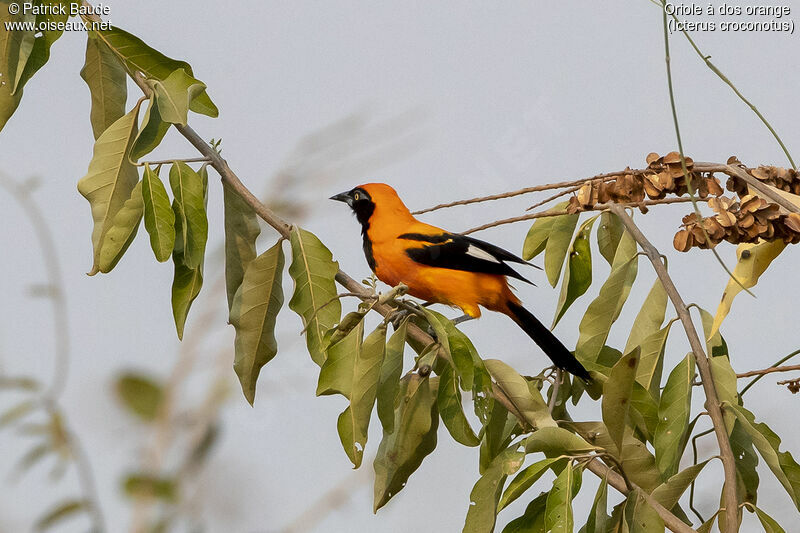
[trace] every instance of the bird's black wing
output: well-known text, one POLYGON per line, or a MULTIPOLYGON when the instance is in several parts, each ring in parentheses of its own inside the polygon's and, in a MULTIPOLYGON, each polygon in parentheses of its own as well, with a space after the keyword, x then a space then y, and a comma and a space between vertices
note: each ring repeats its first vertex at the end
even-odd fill
POLYGON ((509 266, 506 262, 528 264, 526 261, 507 251, 483 241, 456 234, 447 233, 432 235, 413 233, 399 235, 399 239, 427 243, 423 246, 410 248, 406 250, 407 255, 413 260, 421 264, 442 268, 474 272, 504 275, 518 279, 527 283, 532 283, 509 266))

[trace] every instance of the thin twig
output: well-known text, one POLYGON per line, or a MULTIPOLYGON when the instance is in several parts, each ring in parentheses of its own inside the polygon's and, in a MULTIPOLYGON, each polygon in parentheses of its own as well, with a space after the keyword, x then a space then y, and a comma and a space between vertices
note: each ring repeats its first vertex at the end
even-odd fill
POLYGON ((775 372, 782 372, 795 371, 800 370, 800 365, 788 365, 784 366, 780 366, 765 368, 766 369, 755 370, 737 374, 737 378, 744 378, 748 377, 764 375, 769 374, 775 372))
MULTIPOLYGON (((797 355, 800 354, 800 350, 796 350, 791 353, 785 356, 770 366, 776 367, 782 364, 797 355)), ((740 391, 739 396, 741 397, 748 390, 757 382, 762 379, 765 374, 763 374, 756 377, 751 381, 740 391)))
POLYGON ((534 204, 526 209, 526 211, 530 211, 546 204, 563 196, 576 192, 581 189, 584 185, 579 185, 561 191, 545 199, 534 204))
MULTIPOLYGON (((550 209, 546 211, 513 217, 499 220, 469 229, 460 233, 465 235, 502 225, 540 218, 566 215, 574 213, 572 211, 550 209)), ((617 205, 625 207, 635 208, 666 204, 683 203, 690 202, 692 199, 685 197, 671 197, 662 199, 650 200, 646 200, 634 203, 622 203, 617 205)), ((608 209, 607 204, 595 204, 594 206, 578 209, 575 213, 594 211, 603 211, 608 209)), ((707 201, 700 198, 698 201, 707 201)))
POLYGON ((145 161, 135 163, 136 166, 170 164, 176 162, 192 163, 203 162, 210 162, 210 159, 206 157, 196 157, 194 158, 177 158, 165 160, 145 161))
POLYGON ((711 368, 702 343, 687 308, 660 258, 659 252, 647 239, 622 206, 609 203, 609 208, 618 216, 632 236, 648 256, 682 323, 694 355, 702 382, 706 398, 705 405, 713 424, 714 431, 717 439, 724 470, 725 483, 723 487, 723 498, 726 510, 727 530, 732 533, 738 532, 737 499, 737 484, 735 460, 728 437, 720 403, 713 380, 711 368))

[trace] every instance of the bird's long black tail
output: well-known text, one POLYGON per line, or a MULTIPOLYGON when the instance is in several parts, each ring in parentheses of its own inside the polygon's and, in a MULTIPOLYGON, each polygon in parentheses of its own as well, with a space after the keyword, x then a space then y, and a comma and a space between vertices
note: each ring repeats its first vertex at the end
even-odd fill
POLYGON ((509 316, 521 327, 552 361, 556 366, 588 382, 592 380, 588 372, 575 357, 548 328, 543 325, 536 317, 519 304, 509 300, 507 305, 510 312, 509 316))

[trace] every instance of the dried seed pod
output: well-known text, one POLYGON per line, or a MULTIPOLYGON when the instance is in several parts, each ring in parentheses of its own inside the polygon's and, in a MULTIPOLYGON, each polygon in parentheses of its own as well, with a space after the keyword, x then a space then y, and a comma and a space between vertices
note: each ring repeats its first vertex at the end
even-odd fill
POLYGON ((673 244, 676 250, 683 252, 689 251, 693 245, 693 241, 691 233, 686 229, 680 229, 675 235, 673 240, 673 244))

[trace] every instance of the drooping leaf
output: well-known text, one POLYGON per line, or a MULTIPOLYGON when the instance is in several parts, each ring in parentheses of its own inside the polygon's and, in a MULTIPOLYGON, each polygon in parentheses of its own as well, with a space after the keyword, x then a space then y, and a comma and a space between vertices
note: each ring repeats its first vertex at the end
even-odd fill
POLYGON ((658 399, 653 396, 652 392, 646 389, 638 382, 634 382, 631 395, 629 415, 633 426, 641 432, 646 441, 652 441, 652 439, 659 421, 658 414, 658 399))
POLYGON ((571 422, 566 425, 575 430, 589 442, 596 447, 604 449, 618 460, 631 481, 645 490, 650 492, 663 483, 663 479, 656 465, 655 459, 645 444, 636 438, 629 431, 625 434, 622 445, 622 451, 618 450, 616 445, 609 436, 604 424, 597 422, 571 422))
POLYGON ((663 521, 656 511, 649 505, 643 495, 636 491, 632 491, 628 496, 627 504, 625 510, 625 518, 629 526, 629 533, 648 533, 656 531, 665 531, 663 521))
POLYGON ((770 516, 762 510, 756 506, 755 512, 761 524, 764 529, 765 533, 785 533, 785 530, 770 516))
POLYGON ((4 28, 0 33, 0 71, 3 75, 0 84, 0 131, 4 127, 10 117, 16 109, 21 99, 24 87, 34 74, 49 61, 51 45, 63 34, 63 23, 67 21, 68 15, 60 13, 58 9, 48 10, 35 14, 29 13, 10 14, 7 8, 1 8, 0 13, 0 25, 4 28), (34 23, 37 31, 17 29, 12 31, 6 24, 19 22, 34 23))
POLYGON ((437 399, 437 407, 445 426, 456 441, 470 447, 479 445, 480 441, 472 429, 464 413, 461 398, 461 394, 458 383, 458 379, 452 366, 446 365, 440 376, 437 399))
POLYGON ((548 427, 558 427, 550 414, 547 405, 536 389, 536 393, 530 389, 526 380, 507 364, 499 360, 488 359, 484 361, 486 368, 499 387, 514 406, 527 423, 538 429, 548 427))
POLYGON ((693 380, 695 372, 695 361, 693 353, 689 353, 672 371, 668 378, 659 403, 659 422, 654 437, 654 446, 657 465, 664 478, 669 478, 677 472, 682 449, 679 445, 683 439, 689 423, 693 380))
POLYGON ((510 413, 499 401, 493 402, 487 419, 483 426, 481 444, 479 452, 479 469, 480 473, 484 473, 493 460, 498 455, 510 445, 512 439, 522 431, 521 426, 516 417, 510 413))
POLYGON ((374 497, 375 512, 404 487, 409 477, 421 464, 424 458, 434 450, 437 442, 438 414, 436 410, 437 378, 423 378, 416 374, 410 374, 402 379, 395 412, 394 431, 390 433, 384 432, 374 463, 375 476, 374 497))
POLYGON ((595 362, 604 346, 612 325, 618 317, 626 300, 636 276, 638 267, 636 242, 631 235, 625 231, 618 246, 609 277, 601 288, 599 294, 589 306, 579 325, 580 334, 575 351, 576 356, 580 361, 595 362))
POLYGON ((117 378, 115 386, 116 392, 120 402, 133 414, 145 421, 152 422, 157 416, 163 400, 163 390, 160 384, 151 378, 138 373, 126 373, 117 378))
POLYGON ((639 360, 640 350, 638 346, 629 353, 623 356, 613 367, 603 387, 602 410, 603 421, 608 431, 609 435, 616 445, 618 449, 622 449, 622 443, 626 428, 628 424, 632 392, 639 360))
POLYGON ((99 271, 105 273, 109 272, 114 268, 136 236, 144 210, 142 192, 142 182, 138 182, 133 189, 130 196, 115 214, 102 240, 99 259, 99 271))
POLYGON ((155 98, 151 97, 148 102, 148 106, 145 112, 142 120, 140 129, 132 145, 130 152, 130 156, 131 161, 137 161, 154 150, 162 141, 169 129, 171 124, 162 120, 158 108, 155 98))
POLYGON ((376 400, 377 388, 384 356, 386 340, 386 324, 382 323, 365 339, 361 350, 357 352, 354 363, 350 405, 341 415, 338 422, 339 433, 344 449, 356 468, 360 467, 368 436, 368 429, 372 410, 376 400))
POLYGON ((325 357, 320 348, 322 339, 326 330, 338 322, 341 315, 341 304, 336 298, 335 276, 338 271, 338 263, 332 260, 332 254, 314 234, 295 226, 290 235, 293 259, 289 272, 295 283, 294 292, 289 304, 290 308, 301 316, 306 332, 307 347, 313 361, 319 365, 323 364, 325 357))
POLYGON ((716 333, 723 321, 730 311, 734 299, 741 291, 743 287, 748 289, 754 287, 761 276, 766 270, 774 259, 782 252, 786 245, 783 240, 777 239, 773 241, 767 241, 754 244, 742 243, 737 248, 737 264, 733 271, 732 276, 740 282, 729 279, 716 312, 710 334, 716 333))
MULTIPOLYGON (((143 72, 147 78, 165 81, 175 70, 182 69, 190 76, 195 76, 188 63, 172 59, 150 47, 137 37, 116 27, 97 32, 100 37, 108 47, 124 59, 130 70, 143 72)), ((218 110, 209 97, 207 92, 203 91, 192 100, 188 109, 212 117, 218 117, 218 110)))
POLYGON ((544 217, 536 220, 531 227, 525 239, 523 246, 522 256, 525 260, 529 260, 535 257, 544 251, 555 219, 555 217, 544 217))
POLYGON ((541 460, 527 467, 516 475, 505 490, 500 499, 498 507, 498 511, 503 509, 518 498, 549 470, 554 467, 554 463, 561 463, 565 462, 565 458, 553 457, 541 460))
POLYGON ((643 344, 646 338, 659 331, 663 322, 665 317, 668 299, 666 292, 660 279, 656 279, 632 325, 631 331, 627 340, 625 349, 625 353, 629 352, 635 346, 643 344))
POLYGON ((173 479, 159 477, 146 474, 133 474, 126 476, 123 482, 123 490, 127 496, 135 498, 146 497, 158 499, 170 503, 176 502, 178 498, 178 486, 173 479))
POLYGON ((532 433, 525 441, 526 453, 544 452, 547 456, 572 455, 578 455, 587 453, 596 450, 598 447, 589 443, 580 436, 565 429, 560 427, 544 427, 532 433))
POLYGON ((173 203, 173 210, 175 214, 176 227, 182 230, 176 233, 175 250, 182 254, 184 265, 191 269, 196 269, 203 261, 208 235, 208 222, 205 207, 205 189, 201 176, 185 163, 181 161, 175 161, 170 170, 169 179, 174 198, 173 203))
POLYGON ((225 265, 226 287, 229 311, 233 302, 234 296, 241 285, 248 263, 256 257, 256 240, 261 231, 254 210, 235 192, 228 185, 223 183, 225 239, 225 265))
POLYGON ((664 328, 655 331, 640 341, 641 351, 640 360, 637 370, 636 381, 657 398, 660 397, 660 385, 662 377, 664 354, 669 333, 673 322, 669 322, 664 328))
POLYGON ((589 240, 592 228, 597 216, 585 221, 579 229, 570 247, 560 294, 556 309, 556 313, 551 329, 555 327, 568 308, 582 295, 587 291, 592 281, 592 272, 591 249, 589 240))
POLYGON ((121 62, 107 46, 93 34, 88 33, 85 62, 80 74, 89 88, 91 96, 91 110, 90 117, 95 139, 99 137, 105 130, 125 113, 125 105, 127 98, 126 74, 121 62))
POLYGON ((350 399, 353 385, 353 371, 357 356, 362 351, 364 326, 363 321, 359 321, 341 340, 330 345, 327 350, 327 354, 321 367, 316 391, 317 395, 340 394, 350 399))
POLYGON ((35 527, 37 532, 43 532, 52 528, 52 527, 73 516, 88 509, 90 504, 85 500, 69 500, 55 506, 36 522, 35 527))
POLYGON ((560 277, 562 268, 579 218, 578 214, 572 215, 564 215, 553 217, 553 222, 547 240, 545 248, 545 272, 549 281, 551 286, 555 287, 560 277))
POLYGON ((470 496, 470 504, 462 533, 491 533, 494 529, 500 496, 507 476, 515 473, 523 463, 525 455, 524 451, 518 451, 518 446, 514 446, 499 454, 493 461, 473 487, 470 496))
POLYGON ((606 532, 610 525, 611 518, 607 513, 607 497, 608 487, 607 478, 603 477, 599 486, 585 526, 581 529, 580 533, 606 532))
POLYGON ((139 106, 137 105, 128 113, 116 121, 100 135, 94 145, 93 156, 87 173, 78 183, 78 190, 90 203, 94 225, 92 235, 93 253, 93 264, 89 276, 100 272, 100 255, 104 237, 113 224, 114 217, 130 197, 139 178, 136 168, 128 159, 130 147, 137 130, 137 121, 139 106))
POLYGON ((599 251, 609 264, 613 264, 617 249, 624 232, 624 227, 619 218, 615 214, 608 212, 602 212, 600 220, 600 225, 597 232, 597 239, 599 251))
POLYGON ((707 460, 702 462, 688 467, 682 471, 672 476, 664 483, 656 488, 651 494, 654 500, 656 501, 667 509, 672 509, 679 501, 684 492, 685 492, 710 460, 707 460))
POLYGON ((553 483, 553 486, 547 499, 546 513, 545 517, 546 531, 553 533, 572 533, 574 528, 574 520, 572 506, 572 501, 575 495, 575 488, 580 482, 581 471, 574 468, 572 462, 567 462, 566 466, 561 472, 553 483))
POLYGON ((387 342, 377 392, 377 412, 385 432, 392 433, 394 429, 394 405, 400 386, 400 379, 403 367, 403 357, 407 332, 408 316, 400 324, 387 342))
POLYGON ((529 503, 523 515, 509 522, 501 533, 545 533, 545 520, 546 504, 549 493, 542 493, 529 503))
POLYGON ((189 106, 194 98, 206 91, 206 85, 187 73, 182 67, 175 70, 163 80, 155 80, 151 82, 161 118, 165 121, 174 124, 187 125, 189 106))
POLYGON ((757 503, 757 498, 759 483, 759 475, 757 471, 757 467, 759 460, 753 442, 753 440, 745 429, 742 423, 736 420, 733 429, 729 437, 732 451, 734 456, 737 475, 737 493, 740 503, 744 502, 748 502, 754 505, 757 503))
POLYGON ((732 409, 736 416, 737 420, 751 439, 754 445, 775 476, 788 493, 796 507, 800 510, 800 466, 788 451, 780 452, 781 439, 764 423, 756 423, 754 415, 742 406, 734 405, 726 405, 725 409, 732 409))
MULTIPOLYGON (((706 340, 706 349, 712 373, 712 379, 720 402, 724 403, 737 404, 741 403, 739 398, 737 378, 736 373, 731 365, 727 346, 719 331, 713 331, 713 318, 710 313, 701 308, 699 310, 706 340)), ((723 410, 723 415, 728 434, 732 432, 735 421, 735 414, 729 410, 723 410)))
POLYGON ((230 314, 230 322, 236 329, 234 369, 239 379, 244 394, 251 406, 254 401, 257 380, 262 367, 277 354, 277 344, 274 332, 277 315, 283 305, 284 300, 281 282, 284 265, 284 257, 281 239, 272 247, 254 259, 247 265, 241 285, 234 299, 230 314))
POLYGON ((142 195, 144 203, 144 221, 145 227, 150 237, 150 244, 156 258, 160 263, 169 259, 175 244, 175 213, 172 208, 165 187, 158 174, 158 170, 153 170, 146 163, 142 181, 142 195))

